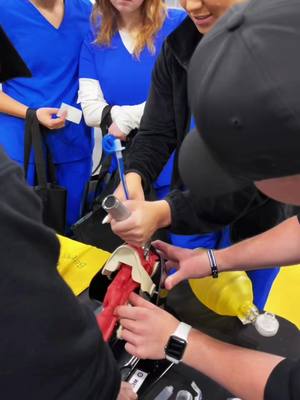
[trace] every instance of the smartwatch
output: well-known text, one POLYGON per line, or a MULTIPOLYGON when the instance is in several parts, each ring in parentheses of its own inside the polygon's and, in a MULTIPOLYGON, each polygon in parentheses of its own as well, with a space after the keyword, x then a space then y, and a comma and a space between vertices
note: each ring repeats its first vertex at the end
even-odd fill
POLYGON ((190 331, 192 327, 184 322, 180 322, 177 328, 172 335, 171 335, 165 348, 165 355, 167 360, 173 363, 177 364, 181 361, 188 342, 187 339, 190 331))

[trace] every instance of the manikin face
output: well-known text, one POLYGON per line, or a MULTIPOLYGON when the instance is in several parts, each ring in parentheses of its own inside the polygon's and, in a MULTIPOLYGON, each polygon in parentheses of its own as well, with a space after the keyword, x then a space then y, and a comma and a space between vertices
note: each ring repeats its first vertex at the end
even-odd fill
POLYGON ((262 192, 269 197, 281 202, 288 204, 296 205, 300 205, 300 175, 290 176, 281 178, 277 178, 259 181, 255 182, 256 187, 262 192))
POLYGON ((189 15, 192 20, 195 24, 200 33, 204 34, 210 31, 218 19, 230 8, 234 5, 244 0, 181 0, 181 5, 186 11, 189 15))
POLYGON ((110 0, 112 5, 115 6, 113 7, 121 13, 119 14, 129 14, 136 13, 144 2, 144 0, 110 0))

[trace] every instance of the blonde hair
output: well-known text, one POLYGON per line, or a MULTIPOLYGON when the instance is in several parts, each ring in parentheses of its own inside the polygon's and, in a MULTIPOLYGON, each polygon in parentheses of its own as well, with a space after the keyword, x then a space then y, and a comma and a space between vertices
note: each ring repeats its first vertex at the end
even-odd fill
MULTIPOLYGON (((154 38, 155 36, 161 28, 165 20, 167 12, 167 9, 163 0, 144 0, 141 6, 141 20, 142 28, 136 38, 135 45, 133 52, 134 56, 138 58, 145 47, 148 47, 151 53, 155 52, 154 38)), ((101 17, 101 25, 99 30, 97 33, 96 43, 110 47, 113 35, 118 31, 119 13, 113 6, 110 0, 96 0, 93 8, 92 17, 92 21, 96 28, 99 23, 99 17, 101 17)))

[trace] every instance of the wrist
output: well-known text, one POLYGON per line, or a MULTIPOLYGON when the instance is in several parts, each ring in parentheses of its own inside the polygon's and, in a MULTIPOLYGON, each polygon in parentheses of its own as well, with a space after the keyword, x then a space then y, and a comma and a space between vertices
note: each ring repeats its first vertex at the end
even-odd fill
MULTIPOLYGON (((192 250, 195 255, 193 257, 193 263, 198 266, 202 265, 200 270, 199 267, 195 267, 195 273, 197 277, 198 278, 202 278, 212 276, 212 272, 210 263, 208 255, 208 249, 204 248, 200 247, 202 248, 197 248, 193 250, 192 250)), ((214 254, 216 254, 216 251, 214 251, 214 254)), ((218 270, 220 272, 219 267, 218 270)))
POLYGON ((207 255, 211 271, 211 276, 214 278, 218 278, 219 269, 218 266, 215 255, 214 250, 210 249, 207 249, 207 255))
POLYGON ((39 122, 38 115, 38 109, 34 109, 29 107, 26 107, 26 110, 24 118, 27 120, 28 118, 32 118, 33 117, 38 119, 39 122))
POLYGON ((29 107, 28 106, 24 106, 22 114, 22 118, 24 118, 25 120, 28 111, 29 109, 29 107))
POLYGON ((169 205, 167 201, 165 200, 161 200, 153 202, 154 205, 155 203, 157 222, 157 229, 165 228, 171 224, 171 210, 169 205))
POLYGON ((187 365, 193 368, 197 369, 201 372, 203 368, 205 362, 206 356, 207 351, 209 351, 210 341, 208 336, 202 332, 193 328, 192 328, 189 334, 187 347, 183 355, 182 362, 187 365), (199 354, 202 356, 199 358, 199 354), (201 361, 198 360, 203 360, 201 361))
POLYGON ((119 130, 120 130, 124 133, 123 134, 127 136, 132 129, 131 122, 128 116, 124 110, 124 106, 113 106, 110 111, 112 120, 115 123, 119 130))
POLYGON ((167 360, 173 363, 177 364, 182 361, 189 341, 189 338, 192 327, 184 322, 179 322, 176 328, 170 335, 167 343, 165 347, 165 356, 167 360))
POLYGON ((199 335, 197 334, 201 334, 200 331, 196 331, 193 327, 189 333, 189 334, 187 346, 183 355, 182 362, 187 365, 190 365, 191 361, 191 359, 193 356, 193 354, 195 351, 193 347, 193 344, 195 340, 195 337, 199 335))
POLYGON ((141 177, 138 173, 134 172, 130 172, 126 174, 126 181, 129 189, 129 193, 133 196, 132 199, 139 199, 144 198, 144 191, 141 177))
POLYGON ((214 251, 214 254, 217 266, 218 266, 218 271, 221 272, 227 271, 230 270, 230 264, 227 259, 228 259, 228 249, 231 249, 229 248, 227 249, 218 250, 214 251))
POLYGON ((113 105, 115 106, 112 106, 111 111, 110 109, 111 117, 113 122, 117 122, 116 121, 121 112, 121 107, 117 105, 113 105))

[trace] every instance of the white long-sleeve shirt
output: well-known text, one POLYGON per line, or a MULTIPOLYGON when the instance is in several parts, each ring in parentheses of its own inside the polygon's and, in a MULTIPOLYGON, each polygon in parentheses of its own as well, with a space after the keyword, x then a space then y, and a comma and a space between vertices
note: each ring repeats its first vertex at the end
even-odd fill
MULTIPOLYGON (((78 101, 81 105, 86 124, 91 127, 99 127, 101 122, 102 113, 104 108, 108 104, 105 99, 99 81, 94 79, 84 78, 79 78, 79 84, 78 101)), ((139 104, 131 106, 127 105, 114 105, 111 110, 111 116, 113 121, 126 136, 131 130, 139 127, 144 110, 145 102, 139 104)), ((134 44, 131 36, 128 32, 119 30, 119 32, 125 47, 126 47, 130 54, 133 54, 134 44)))

